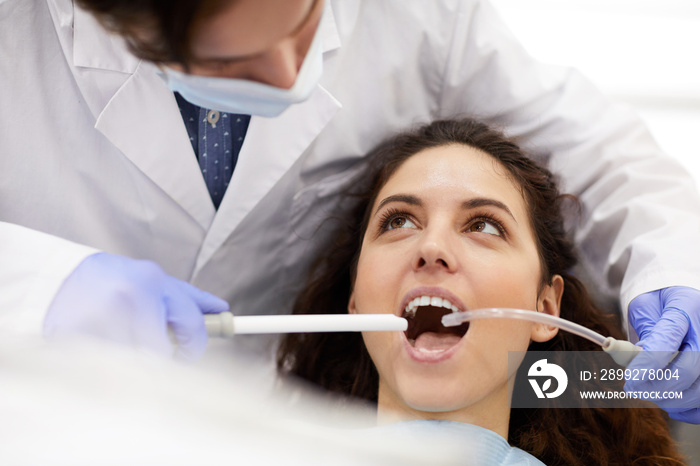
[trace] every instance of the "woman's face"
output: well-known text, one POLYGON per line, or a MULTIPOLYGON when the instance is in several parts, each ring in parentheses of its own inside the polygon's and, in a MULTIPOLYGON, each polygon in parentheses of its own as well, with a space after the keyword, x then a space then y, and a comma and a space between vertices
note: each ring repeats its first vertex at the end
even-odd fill
POLYGON ((502 319, 480 320, 470 324, 464 336, 441 332, 440 317, 447 312, 493 307, 521 308, 557 314, 563 285, 559 276, 541 291, 540 262, 526 205, 520 190, 507 175, 507 171, 491 156, 468 146, 454 144, 425 150, 414 155, 401 165, 381 190, 372 208, 359 259, 355 285, 349 304, 350 313, 391 313, 401 316, 409 315, 409 332, 367 332, 362 336, 379 373, 379 414, 386 420, 421 418, 449 419, 473 423, 507 434, 509 403, 508 379, 515 373, 508 369, 508 351, 525 351, 531 340, 544 341, 554 336, 556 329, 526 322, 502 319))

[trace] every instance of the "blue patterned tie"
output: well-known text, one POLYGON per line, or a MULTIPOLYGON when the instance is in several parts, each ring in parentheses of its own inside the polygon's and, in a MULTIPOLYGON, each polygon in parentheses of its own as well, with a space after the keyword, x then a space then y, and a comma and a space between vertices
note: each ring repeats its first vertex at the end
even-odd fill
POLYGON ((174 93, 194 151, 197 156, 204 179, 215 207, 218 209, 229 183, 239 155, 247 130, 250 120, 250 115, 230 114, 202 108, 187 101, 177 93, 174 93))

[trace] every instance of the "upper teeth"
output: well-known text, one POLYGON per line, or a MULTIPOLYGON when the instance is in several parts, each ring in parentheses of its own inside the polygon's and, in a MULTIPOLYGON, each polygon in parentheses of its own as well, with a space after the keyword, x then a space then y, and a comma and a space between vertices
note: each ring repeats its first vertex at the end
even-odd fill
POLYGON ((415 298, 406 305, 404 311, 408 317, 414 317, 419 306, 424 306, 442 307, 452 311, 453 312, 461 312, 458 308, 448 300, 440 297, 422 296, 415 298))

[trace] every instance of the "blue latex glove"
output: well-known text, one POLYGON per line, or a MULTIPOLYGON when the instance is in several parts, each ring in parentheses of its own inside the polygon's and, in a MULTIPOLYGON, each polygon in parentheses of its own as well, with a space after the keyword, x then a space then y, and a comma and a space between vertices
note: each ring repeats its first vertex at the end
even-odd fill
POLYGON ((204 353, 208 339, 202 314, 224 312, 230 307, 226 301, 168 275, 157 265, 151 261, 136 260, 106 253, 97 253, 86 258, 63 283, 48 310, 44 323, 44 335, 50 336, 80 334, 94 336, 111 341, 140 348, 146 348, 164 355, 173 355, 173 347, 168 334, 168 326, 172 329, 177 345, 177 355, 186 359, 196 359, 204 353))
POLYGON ((700 424, 700 291, 686 287, 670 287, 637 296, 629 305, 629 321, 641 340, 636 344, 644 349, 629 365, 628 369, 665 369, 678 370, 678 380, 648 380, 626 381, 625 391, 682 391, 682 399, 666 400, 652 400, 669 413, 673 419, 696 424, 700 424), (683 351, 676 358, 672 359, 676 350, 683 351))

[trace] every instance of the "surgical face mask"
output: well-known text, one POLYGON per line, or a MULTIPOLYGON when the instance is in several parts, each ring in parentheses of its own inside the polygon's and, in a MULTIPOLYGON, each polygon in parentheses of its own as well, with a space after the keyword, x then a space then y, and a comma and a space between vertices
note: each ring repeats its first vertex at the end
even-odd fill
POLYGON ((180 93, 186 100, 198 106, 223 112, 270 117, 276 117, 291 105, 308 99, 315 89, 322 74, 323 52, 320 37, 320 23, 293 85, 290 89, 284 89, 261 83, 237 79, 191 75, 166 67, 162 67, 162 75, 172 91, 180 93))

